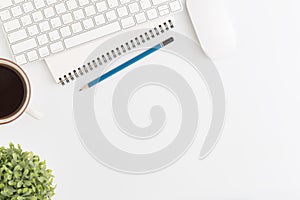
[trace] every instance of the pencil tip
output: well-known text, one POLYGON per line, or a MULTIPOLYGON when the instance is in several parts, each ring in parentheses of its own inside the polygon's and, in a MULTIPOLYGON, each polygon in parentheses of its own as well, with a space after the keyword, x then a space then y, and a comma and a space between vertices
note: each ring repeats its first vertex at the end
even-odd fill
POLYGON ((79 90, 80 92, 87 89, 88 87, 89 86, 85 85, 80 89, 79 90))

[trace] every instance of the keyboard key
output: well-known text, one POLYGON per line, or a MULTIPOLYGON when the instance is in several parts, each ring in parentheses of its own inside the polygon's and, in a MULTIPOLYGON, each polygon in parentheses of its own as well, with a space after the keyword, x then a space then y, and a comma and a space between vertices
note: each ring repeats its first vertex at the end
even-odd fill
POLYGON ((13 50, 14 54, 18 54, 23 52, 34 48, 37 47, 37 43, 36 43, 35 39, 32 38, 32 39, 27 40, 17 44, 11 46, 12 50, 13 50))
POLYGON ((52 53, 56 53, 64 50, 64 48, 62 42, 59 42, 55 43, 51 45, 50 46, 51 51, 52 53))
POLYGON ((110 11, 106 13, 106 18, 109 20, 107 21, 112 21, 118 18, 117 17, 117 16, 115 11, 113 10, 111 11, 110 11))
POLYGON ((159 12, 161 16, 162 16, 166 15, 170 13, 169 9, 165 9, 160 11, 159 12))
POLYGON ((151 7, 151 3, 150 0, 140 0, 140 4, 142 9, 146 9, 151 7))
POLYGON ((152 3, 155 5, 161 4, 169 1, 170 0, 152 0, 152 3))
POLYGON ((60 29, 60 34, 61 32, 62 37, 66 37, 71 35, 71 31, 69 27, 64 27, 60 29))
POLYGON ((15 0, 13 1, 17 4, 25 1, 26 0, 15 0))
POLYGON ((89 4, 89 1, 87 0, 79 0, 79 4, 80 6, 84 6, 89 4))
POLYGON ((114 22, 114 23, 109 24, 102 27, 97 28, 79 35, 69 38, 64 41, 65 43, 66 48, 69 48, 74 47, 79 45, 93 40, 121 30, 121 28, 118 22, 114 22))
POLYGON ((21 26, 18 19, 17 19, 10 21, 3 24, 4 27, 6 32, 8 32, 12 31, 21 27, 21 26))
POLYGON ((110 8, 114 8, 118 6, 119 5, 118 0, 107 0, 108 5, 110 8))
POLYGON ((30 62, 38 59, 38 56, 36 51, 34 50, 27 53, 28 60, 30 61, 30 62))
POLYGON ((34 26, 28 27, 28 32, 30 36, 33 36, 38 34, 39 33, 38 29, 36 25, 32 25, 34 26))
POLYGON ((71 14, 69 13, 67 14, 66 14, 62 16, 62 20, 64 24, 68 24, 74 21, 73 20, 73 19, 71 14))
POLYGON ((83 25, 85 29, 90 29, 94 27, 94 23, 92 19, 88 19, 83 21, 83 25))
POLYGON ((26 59, 25 55, 18 55, 20 56, 16 56, 16 62, 20 65, 26 64, 27 63, 27 59, 26 59))
POLYGON ((148 11, 147 10, 147 15, 150 20, 153 19, 157 18, 158 17, 158 13, 157 13, 156 9, 152 9, 148 11))
POLYGON ((33 4, 30 2, 26 2, 28 3, 23 4, 23 8, 25 13, 26 13, 30 12, 34 10, 33 4))
POLYGON ((66 12, 67 11, 64 3, 61 3, 55 6, 55 7, 57 14, 61 14, 66 12))
POLYGON ((3 9, 8 7, 14 4, 13 3, 11 0, 1 0, 0 3, 0 9, 3 9))
POLYGON ((72 27, 73 33, 77 33, 82 31, 83 30, 81 25, 79 22, 72 25, 72 27))
POLYGON ((66 2, 67 4, 68 9, 71 10, 78 8, 77 2, 74 0, 70 0, 66 2))
POLYGON ((181 9, 181 6, 179 1, 175 1, 173 2, 172 2, 169 4, 172 12, 173 12, 177 11, 181 9))
POLYGON ((96 4, 97 9, 99 12, 103 12, 107 10, 108 9, 105 1, 103 1, 101 2, 96 4))
POLYGON ((83 12, 81 8, 80 10, 78 10, 74 11, 73 15, 74 15, 75 20, 79 20, 84 18, 85 17, 83 12))
POLYGON ((17 7, 13 7, 11 10, 13 16, 15 17, 19 16, 23 14, 23 12, 20 6, 15 6, 17 7))
POLYGON ((121 22, 124 29, 131 27, 135 25, 135 21, 134 21, 133 17, 127 17, 129 18, 122 19, 121 22))
POLYGON ((123 7, 117 9, 117 10, 119 17, 123 17, 128 15, 128 11, 126 7, 127 6, 123 6, 123 7))
POLYGON ((146 17, 144 13, 140 13, 136 15, 135 16, 137 23, 140 23, 138 24, 143 23, 147 21, 146 17))
POLYGON ((39 21, 43 20, 43 15, 41 11, 36 11, 38 12, 34 12, 32 15, 33 19, 35 22, 39 22, 39 21))
POLYGON ((21 21, 23 26, 27 26, 31 24, 32 24, 32 20, 30 16, 28 15, 21 17, 21 21))
POLYGON ((45 57, 49 55, 50 55, 50 53, 48 47, 41 47, 43 48, 39 48, 38 52, 39 50, 39 54, 41 57, 45 57))
POLYGON ((11 16, 9 10, 8 9, 3 11, 0 13, 1 20, 4 21, 5 21, 11 18, 11 16))
POLYGON ((46 0, 47 4, 50 5, 54 4, 58 1, 56 0, 46 0))
POLYGON ((53 8, 52 7, 48 7, 50 8, 46 8, 44 11, 44 14, 46 18, 50 18, 54 16, 55 14, 55 12, 53 8))
POLYGON ((37 38, 39 45, 43 45, 48 43, 49 42, 48 38, 46 34, 44 34, 42 35, 37 37, 37 38))
POLYGON ((131 13, 134 13, 139 12, 139 7, 137 3, 131 3, 133 4, 129 4, 128 6, 131 13))
POLYGON ((50 41, 55 41, 60 39, 60 36, 57 30, 50 32, 49 35, 50 41))
POLYGON ((101 25, 105 23, 106 21, 104 16, 102 15, 97 15, 99 16, 95 16, 94 19, 96 23, 96 25, 101 25))
POLYGON ((50 30, 50 26, 48 21, 45 21, 39 24, 39 25, 41 32, 45 32, 50 30))
POLYGON ((23 29, 9 34, 8 35, 8 41, 9 39, 10 43, 14 43, 18 41, 22 40, 28 37, 28 36, 25 30, 23 29))
POLYGON ((161 11, 169 8, 168 5, 163 5, 158 7, 158 11, 161 11))
POLYGON ((88 17, 96 14, 96 11, 93 5, 89 6, 85 8, 85 12, 88 17))
POLYGON ((121 5, 122 4, 126 4, 130 2, 130 0, 120 0, 121 5))
POLYGON ((34 0, 34 4, 36 9, 39 9, 45 7, 45 1, 43 0, 34 0))
POLYGON ((158 10, 161 16, 165 15, 170 13, 168 5, 162 5, 164 6, 160 6, 159 5, 158 10))
POLYGON ((50 21, 53 28, 56 28, 61 26, 62 25, 61 21, 59 17, 57 17, 50 20, 50 21))

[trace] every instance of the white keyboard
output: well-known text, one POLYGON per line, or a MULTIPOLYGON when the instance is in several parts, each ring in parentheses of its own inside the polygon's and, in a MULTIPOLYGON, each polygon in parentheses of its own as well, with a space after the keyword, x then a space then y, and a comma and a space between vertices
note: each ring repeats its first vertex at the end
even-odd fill
POLYGON ((0 0, 0 16, 2 23, 2 28, 6 36, 11 49, 17 63, 21 65, 38 60, 44 59, 46 57, 104 36, 153 20, 162 16, 169 15, 182 10, 182 6, 180 0, 0 0))

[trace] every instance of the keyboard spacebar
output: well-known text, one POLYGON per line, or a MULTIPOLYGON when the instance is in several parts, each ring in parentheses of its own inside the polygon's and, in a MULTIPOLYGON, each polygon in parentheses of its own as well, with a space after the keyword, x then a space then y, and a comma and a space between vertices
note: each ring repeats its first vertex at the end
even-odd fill
POLYGON ((79 35, 73 36, 75 37, 69 38, 64 40, 66 48, 71 48, 79 45, 93 40, 118 31, 122 29, 121 28, 118 21, 105 26, 83 33, 79 35))

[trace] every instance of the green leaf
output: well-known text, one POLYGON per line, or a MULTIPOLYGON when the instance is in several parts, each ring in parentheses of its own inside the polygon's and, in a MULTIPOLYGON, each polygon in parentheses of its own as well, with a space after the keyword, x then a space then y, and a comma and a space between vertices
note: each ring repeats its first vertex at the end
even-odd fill
POLYGON ((18 159, 18 157, 16 153, 13 153, 12 155, 14 160, 17 161, 18 159))
POLYGON ((16 183, 14 181, 10 181, 9 180, 8 185, 12 186, 16 183))
POLYGON ((17 188, 20 188, 22 186, 23 182, 21 181, 20 180, 17 184, 17 188))
POLYGON ((23 190, 22 189, 18 189, 17 192, 17 194, 21 195, 23 192, 23 190))
POLYGON ((25 200, 27 198, 20 196, 19 197, 18 195, 17 200, 25 200))
POLYGON ((25 175, 29 174, 29 170, 30 169, 26 168, 23 173, 25 175))

